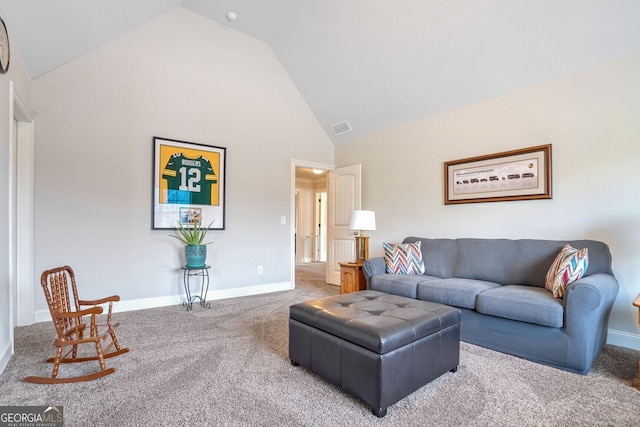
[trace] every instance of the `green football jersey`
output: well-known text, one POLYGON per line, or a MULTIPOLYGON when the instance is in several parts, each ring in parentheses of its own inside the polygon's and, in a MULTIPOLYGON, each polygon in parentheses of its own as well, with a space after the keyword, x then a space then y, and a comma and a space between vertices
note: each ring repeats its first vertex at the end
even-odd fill
POLYGON ((212 184, 217 184, 217 178, 209 160, 202 156, 195 159, 190 158, 181 153, 177 153, 172 155, 162 172, 162 178, 167 180, 168 192, 167 204, 184 204, 211 205, 211 190, 212 184))

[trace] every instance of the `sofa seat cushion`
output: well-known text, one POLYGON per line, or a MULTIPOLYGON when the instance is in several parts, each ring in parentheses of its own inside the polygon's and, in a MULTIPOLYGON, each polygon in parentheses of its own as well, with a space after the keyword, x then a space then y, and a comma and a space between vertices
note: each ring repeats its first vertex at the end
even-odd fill
POLYGON ((417 284, 417 298, 421 300, 429 301, 463 308, 476 309, 476 296, 485 290, 502 287, 500 284, 492 282, 479 280, 454 278, 442 279, 435 279, 431 278, 431 280, 424 280, 417 284))
POLYGON ((370 280, 370 289, 382 292, 417 299, 417 285, 422 281, 432 279, 439 279, 430 276, 410 274, 404 275, 389 274, 385 273, 372 276, 370 280))
POLYGON ((563 306, 562 301, 555 298, 546 289, 532 286, 520 285, 507 285, 487 290, 479 294, 476 299, 476 309, 479 313, 546 326, 559 328, 563 326, 563 306))

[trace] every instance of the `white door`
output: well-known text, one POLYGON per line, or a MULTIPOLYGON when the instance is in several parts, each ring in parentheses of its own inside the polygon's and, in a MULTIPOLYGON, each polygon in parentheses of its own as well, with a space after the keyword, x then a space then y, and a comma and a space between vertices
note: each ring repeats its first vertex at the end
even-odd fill
POLYGON ((348 228, 350 217, 352 211, 361 209, 361 165, 357 164, 329 171, 328 178, 327 247, 326 282, 336 285, 340 285, 340 262, 355 261, 355 243, 354 232, 348 228))

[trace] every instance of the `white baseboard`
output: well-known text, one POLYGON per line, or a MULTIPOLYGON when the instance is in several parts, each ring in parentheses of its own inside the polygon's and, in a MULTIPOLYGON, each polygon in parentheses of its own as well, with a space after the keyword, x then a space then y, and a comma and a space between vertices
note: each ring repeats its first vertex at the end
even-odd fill
MULTIPOLYGON (((214 290, 210 291, 207 296, 207 301, 217 300, 238 297, 256 295, 293 289, 291 282, 276 283, 249 287, 214 290)), ((166 296, 132 300, 122 300, 115 304, 114 303, 113 312, 124 312, 136 310, 162 307, 181 304, 187 297, 183 294, 180 295, 166 296)), ((34 313, 34 323, 51 321, 51 316, 48 309, 38 310, 34 313)))
POLYGON ((626 332, 609 329, 607 337, 607 344, 615 345, 617 346, 624 347, 636 350, 640 350, 640 335, 626 332))

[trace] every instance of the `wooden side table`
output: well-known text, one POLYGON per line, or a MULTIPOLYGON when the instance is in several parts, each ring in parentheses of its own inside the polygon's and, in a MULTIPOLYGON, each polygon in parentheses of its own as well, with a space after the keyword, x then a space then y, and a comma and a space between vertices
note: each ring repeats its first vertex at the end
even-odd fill
POLYGON ((341 281, 340 294, 354 292, 366 289, 366 282, 362 268, 362 262, 347 262, 345 263, 339 263, 340 267, 340 273, 341 281))
MULTIPOLYGON (((636 298, 633 303, 634 306, 638 307, 639 311, 638 317, 638 321, 640 324, 640 293, 636 298)), ((637 388, 640 389, 640 363, 639 361, 638 368, 638 379, 637 388)))

